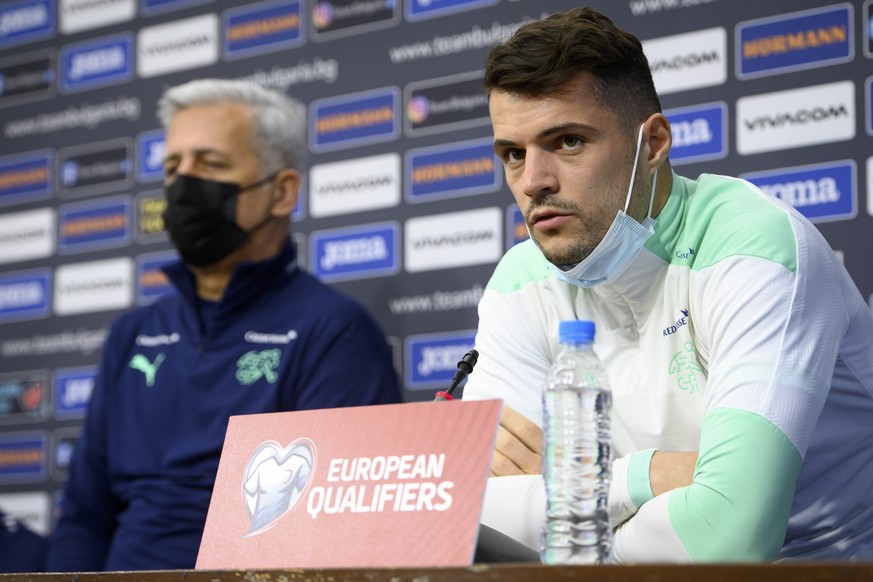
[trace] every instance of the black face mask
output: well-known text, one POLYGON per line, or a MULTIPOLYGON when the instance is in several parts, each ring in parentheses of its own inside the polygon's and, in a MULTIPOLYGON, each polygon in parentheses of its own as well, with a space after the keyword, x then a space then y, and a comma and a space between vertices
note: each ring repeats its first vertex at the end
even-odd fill
POLYGON ((195 266, 207 266, 222 260, 241 247, 247 240, 250 234, 265 224, 270 216, 247 232, 239 227, 236 221, 237 200, 240 193, 260 186, 274 178, 274 174, 243 188, 237 184, 208 180, 186 175, 179 175, 172 184, 165 188, 167 205, 163 215, 164 224, 174 245, 185 263, 195 266))

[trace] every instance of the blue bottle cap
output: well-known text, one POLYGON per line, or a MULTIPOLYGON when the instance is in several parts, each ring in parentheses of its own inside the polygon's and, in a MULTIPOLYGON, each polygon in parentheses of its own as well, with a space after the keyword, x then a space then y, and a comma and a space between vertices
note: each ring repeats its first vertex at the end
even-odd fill
POLYGON ((559 342, 564 343, 580 343, 593 342, 595 331, 595 325, 593 321, 587 320, 566 320, 559 323, 559 342))

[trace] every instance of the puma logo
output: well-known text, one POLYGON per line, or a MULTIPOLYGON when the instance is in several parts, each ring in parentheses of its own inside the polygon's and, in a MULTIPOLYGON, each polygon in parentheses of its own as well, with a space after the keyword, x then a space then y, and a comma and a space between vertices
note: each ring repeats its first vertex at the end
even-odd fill
POLYGON ((154 363, 150 362, 143 354, 135 354, 129 363, 129 367, 142 372, 145 376, 147 386, 151 387, 154 383, 156 374, 158 369, 165 358, 165 353, 160 353, 155 359, 154 363))

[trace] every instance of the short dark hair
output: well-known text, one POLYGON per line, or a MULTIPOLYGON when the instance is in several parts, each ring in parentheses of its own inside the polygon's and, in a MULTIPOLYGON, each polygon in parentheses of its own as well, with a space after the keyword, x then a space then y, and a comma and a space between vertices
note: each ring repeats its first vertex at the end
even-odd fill
POLYGON ((559 92, 582 73, 590 73, 594 80, 590 88, 593 96, 600 104, 616 112, 621 126, 632 133, 637 124, 653 114, 661 111, 661 105, 655 88, 648 62, 639 39, 632 34, 619 28, 606 16, 590 8, 578 8, 555 14, 523 26, 509 39, 491 49, 487 59, 484 77, 485 88, 489 96, 494 90, 534 97, 559 92))

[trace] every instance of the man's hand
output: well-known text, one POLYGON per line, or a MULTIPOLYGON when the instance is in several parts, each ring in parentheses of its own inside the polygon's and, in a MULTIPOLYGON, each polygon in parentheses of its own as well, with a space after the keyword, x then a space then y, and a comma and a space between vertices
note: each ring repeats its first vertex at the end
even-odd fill
POLYGON ((496 441, 494 454, 491 467, 491 476, 496 476, 542 474, 542 469, 541 457, 542 453, 543 435, 542 429, 525 417, 507 406, 503 406, 496 441))

